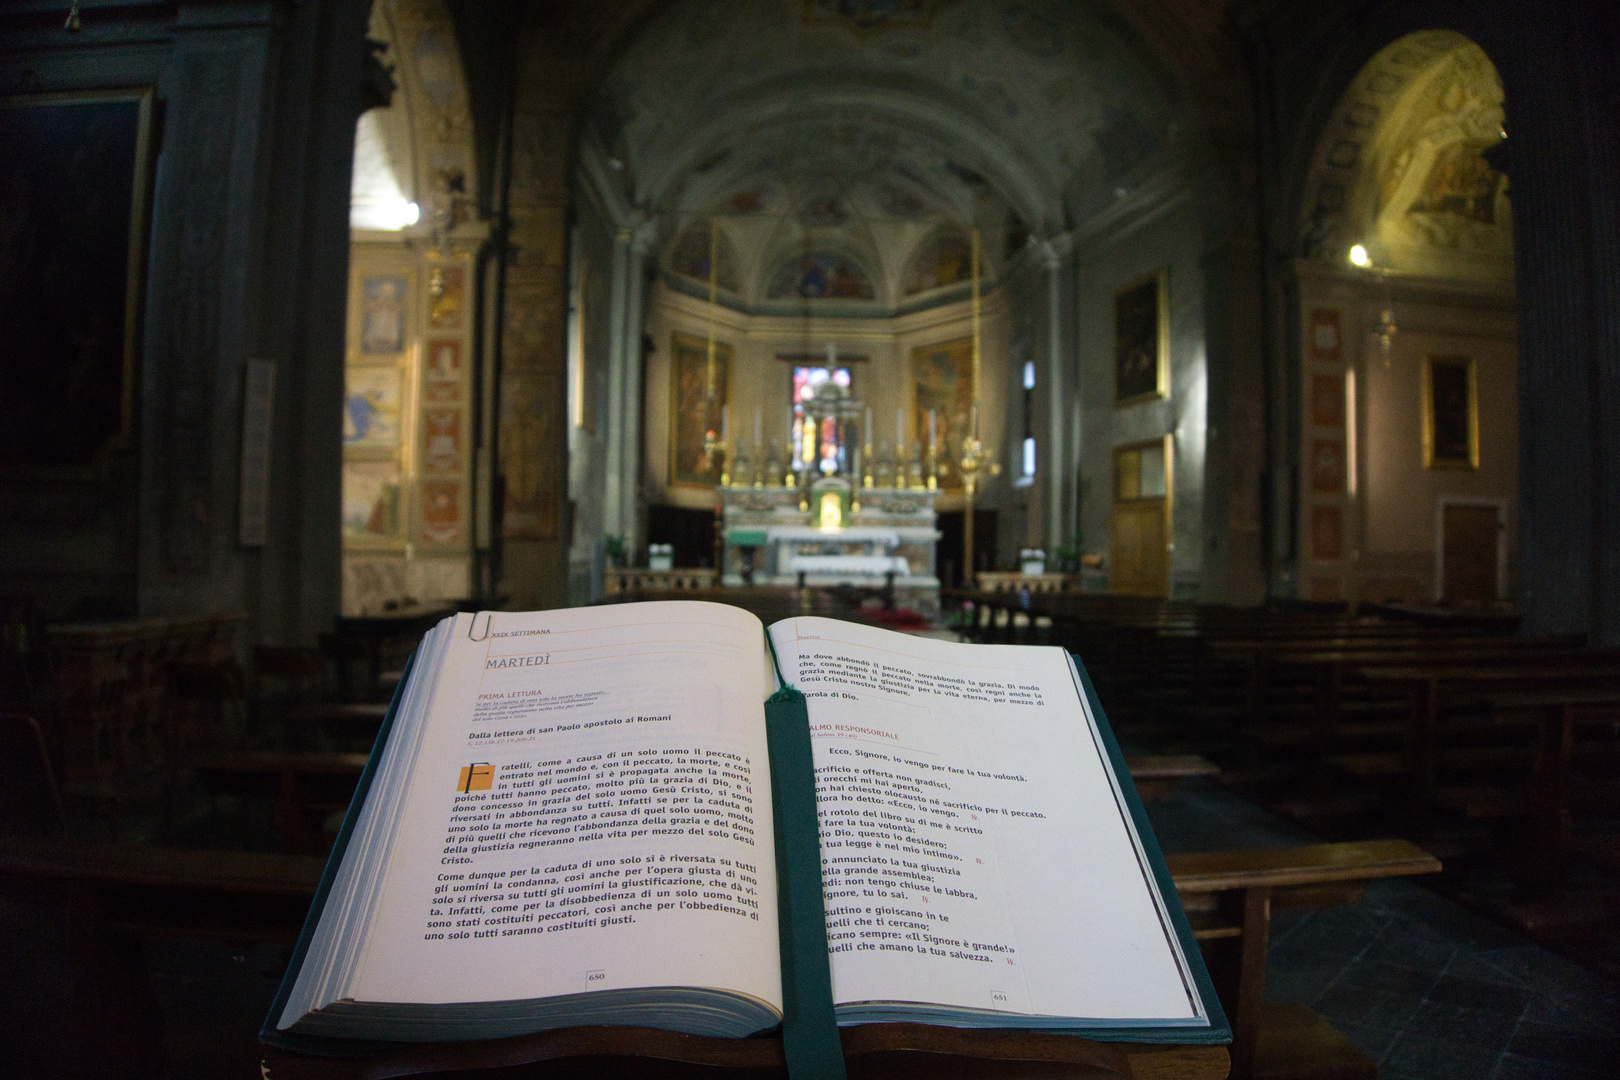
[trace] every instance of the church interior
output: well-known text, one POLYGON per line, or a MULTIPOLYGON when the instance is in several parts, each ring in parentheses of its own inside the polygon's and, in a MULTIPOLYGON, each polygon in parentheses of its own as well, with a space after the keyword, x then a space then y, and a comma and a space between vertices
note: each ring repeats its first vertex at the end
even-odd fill
MULTIPOLYGON (((1093 678, 1234 1024, 1231 1076, 1423 1079, 1612 1076, 1620 1053, 1620 103, 1616 9, 1534 0, 321 0, 6 0, 0 4, 0 387, 0 956, 0 1050, 11 1076, 265 1076, 257 1034, 413 646, 446 614, 684 599, 736 604, 770 620, 809 612, 959 641, 1067 647, 1093 678)), ((642 1075, 588 1054, 501 1075, 642 1075)), ((385 1075, 450 1075, 444 1059, 385 1075)))

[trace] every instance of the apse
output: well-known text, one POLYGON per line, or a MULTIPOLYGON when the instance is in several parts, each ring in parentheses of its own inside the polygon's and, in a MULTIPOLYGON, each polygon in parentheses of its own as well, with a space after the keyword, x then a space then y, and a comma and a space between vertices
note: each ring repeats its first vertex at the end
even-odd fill
MULTIPOLYGON (((1202 524, 1202 268, 1205 193, 1191 177, 1205 153, 1188 103, 1131 32, 1100 6, 1073 4, 922 3, 857 13, 846 4, 730 1, 663 6, 624 47, 581 113, 572 283, 570 493, 575 512, 571 596, 588 599, 604 553, 677 538, 651 534, 682 515, 693 531, 713 508, 719 475, 693 471, 703 436, 729 418, 731 438, 752 461, 789 456, 796 373, 820 368, 843 379, 875 420, 852 437, 894 460, 903 445, 930 443, 930 413, 948 465, 975 424, 1001 471, 977 498, 996 542, 978 549, 976 571, 1035 546, 1104 572, 1114 558, 1113 455, 1119 442, 1197 436, 1175 481, 1176 506, 1165 498, 1148 571, 1188 595, 1198 587, 1202 524), (1145 274, 1162 276, 1162 379, 1127 402, 1115 392, 1115 294, 1145 274), (704 403, 683 398, 682 359, 692 347, 702 354, 704 403), (968 374, 977 286, 981 381, 968 374), (712 355, 724 359, 724 402, 716 397, 712 355)), ((964 513, 961 476, 941 474, 941 515, 964 513)), ((961 553, 940 551, 957 581, 966 576, 961 553)))

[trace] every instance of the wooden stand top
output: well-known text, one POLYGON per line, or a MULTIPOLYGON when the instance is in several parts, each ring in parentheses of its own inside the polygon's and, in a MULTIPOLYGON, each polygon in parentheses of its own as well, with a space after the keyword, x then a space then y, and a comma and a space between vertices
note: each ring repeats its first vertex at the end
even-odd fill
POLYGON ((142 847, 112 844, 64 844, 11 841, 0 843, 0 876, 145 886, 175 890, 254 894, 283 894, 307 899, 314 896, 327 860, 318 857, 268 853, 142 847))
POLYGON ((248 616, 240 611, 204 615, 149 618, 139 618, 50 624, 46 628, 47 639, 54 645, 77 648, 98 647, 183 634, 244 622, 248 616))
POLYGON ((1259 886, 1277 887, 1440 872, 1442 864, 1425 850, 1402 839, 1369 841, 1170 855, 1165 858, 1178 892, 1211 892, 1259 886))
MULTIPOLYGON (((361 1059, 317 1058, 266 1047, 260 1063, 269 1080, 360 1080, 452 1074, 463 1077, 501 1069, 500 1076, 786 1077, 785 1061, 779 1036, 738 1039, 711 1038, 645 1028, 600 1026, 563 1029, 507 1039, 400 1047, 361 1059)), ((1011 1031, 962 1029, 920 1024, 865 1024, 839 1029, 851 1078, 919 1077, 937 1069, 954 1078, 1027 1076, 1150 1080, 1224 1080, 1229 1070, 1227 1047, 1104 1043, 1064 1035, 1011 1031)))

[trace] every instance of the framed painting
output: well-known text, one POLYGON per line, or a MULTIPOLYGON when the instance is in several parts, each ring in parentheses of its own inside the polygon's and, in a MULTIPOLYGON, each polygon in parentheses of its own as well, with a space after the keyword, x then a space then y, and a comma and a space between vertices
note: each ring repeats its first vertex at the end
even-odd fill
POLYGON ((461 436, 461 410, 454 408, 427 408, 422 411, 423 433, 422 461, 425 471, 437 473, 459 473, 462 463, 461 436))
POLYGON ((1423 363, 1422 401, 1423 465, 1430 469, 1477 469, 1479 465, 1479 438, 1475 362, 1471 357, 1451 356, 1427 356, 1423 363))
POLYGON ((711 487, 719 483, 721 472, 719 459, 705 454, 706 433, 712 430, 720 436, 723 410, 726 403, 733 352, 730 344, 715 342, 712 366, 707 339, 675 332, 671 350, 670 483, 676 486, 711 487))
POLYGON ((402 371, 396 366, 382 367, 350 367, 346 373, 343 442, 345 447, 372 449, 392 449, 400 445, 402 413, 402 371))
POLYGON ((367 276, 361 280, 360 353, 369 356, 394 356, 404 351, 406 338, 406 306, 408 294, 408 279, 403 276, 367 276))
POLYGON ((0 467, 63 474, 87 473, 103 450, 126 446, 133 431, 150 194, 153 93, 150 87, 129 89, 0 97, 0 222, 0 325, 6 326, 5 391, 0 394, 0 467))
POLYGON ((431 481, 422 484, 422 540, 427 543, 441 545, 456 545, 463 541, 460 504, 461 484, 456 481, 431 481))
POLYGON ((946 490, 960 490, 962 486, 960 472, 954 465, 961 457, 961 450, 971 422, 972 404, 972 338, 961 338, 913 349, 911 359, 913 389, 911 438, 922 447, 926 460, 929 411, 934 413, 938 440, 939 486, 946 490))
POLYGON ((341 504, 342 530, 345 539, 381 541, 393 541, 401 538, 401 472, 397 461, 347 461, 343 463, 341 504))
POLYGON ((1168 270, 1162 269, 1127 285, 1116 292, 1114 300, 1114 362, 1116 406, 1126 406, 1166 396, 1168 389, 1169 347, 1168 270))

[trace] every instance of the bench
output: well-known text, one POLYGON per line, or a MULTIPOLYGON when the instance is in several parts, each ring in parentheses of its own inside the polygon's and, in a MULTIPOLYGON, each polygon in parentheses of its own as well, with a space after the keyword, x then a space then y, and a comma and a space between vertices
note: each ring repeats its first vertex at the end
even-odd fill
POLYGON ((1441 864, 1426 852, 1405 840, 1388 840, 1171 855, 1166 860, 1176 888, 1204 950, 1234 1034, 1231 1076, 1237 1080, 1280 1078, 1302 1072, 1312 1077, 1376 1078, 1376 1066, 1345 1038, 1309 1009, 1300 1004, 1264 1005, 1265 967, 1272 911, 1283 907, 1320 907, 1356 899, 1372 879, 1439 872, 1441 864))
POLYGON ((192 758, 181 766, 195 773, 212 797, 272 798, 277 804, 278 851, 296 854, 323 854, 330 842, 322 836, 324 819, 347 808, 369 755, 356 753, 271 752, 214 753, 192 758))
POLYGON ((0 889, 15 899, 66 907, 73 964, 72 1002, 66 1019, 77 1054, 97 1058, 104 1075, 154 1080, 162 1074, 163 1021, 148 978, 141 937, 210 937, 240 942, 270 942, 289 947, 297 938, 322 875, 324 859, 293 855, 13 841, 0 844, 0 889))

